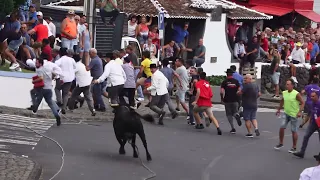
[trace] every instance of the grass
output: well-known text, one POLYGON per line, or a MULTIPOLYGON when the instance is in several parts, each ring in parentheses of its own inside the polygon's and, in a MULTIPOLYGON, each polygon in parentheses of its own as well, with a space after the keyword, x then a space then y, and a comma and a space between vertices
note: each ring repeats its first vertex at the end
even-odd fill
MULTIPOLYGON (((9 68, 10 64, 6 63, 5 65, 1 66, 0 67, 0 71, 4 71, 15 72, 19 72, 17 71, 11 71, 9 68)), ((33 71, 22 69, 21 73, 36 73, 33 71)))

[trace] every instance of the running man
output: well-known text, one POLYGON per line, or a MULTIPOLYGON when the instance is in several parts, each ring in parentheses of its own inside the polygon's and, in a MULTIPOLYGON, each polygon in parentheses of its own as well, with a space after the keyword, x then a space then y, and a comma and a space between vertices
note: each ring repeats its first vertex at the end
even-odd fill
POLYGON ((258 125, 256 117, 257 109, 258 108, 257 104, 258 104, 257 100, 260 96, 261 94, 259 88, 256 84, 252 82, 252 75, 248 74, 244 77, 244 82, 243 89, 238 92, 238 94, 242 95, 242 96, 243 116, 248 133, 244 137, 253 138, 253 135, 251 129, 251 123, 254 127, 256 136, 260 136, 260 133, 258 129, 258 125))
MULTIPOLYGON (((310 108, 311 114, 310 112, 311 117, 311 121, 305 133, 302 145, 300 152, 293 153, 293 155, 298 156, 296 157, 304 158, 305 151, 307 147, 309 139, 312 135, 314 132, 318 131, 318 133, 320 133, 320 130, 316 122, 316 120, 319 116, 320 118, 320 106, 319 95, 315 91, 311 93, 311 99, 312 101, 309 106, 310 108)), ((317 135, 319 135, 319 141, 320 139, 320 134, 317 135)))
POLYGON ((281 120, 281 124, 279 132, 279 143, 277 146, 273 147, 278 150, 282 148, 283 147, 284 133, 287 126, 290 121, 291 125, 291 129, 292 133, 293 145, 291 149, 290 148, 289 153, 295 153, 296 151, 296 146, 298 138, 297 129, 298 131, 298 118, 301 117, 303 108, 304 106, 304 102, 301 95, 298 91, 294 90, 294 86, 295 86, 294 80, 290 79, 286 81, 286 86, 287 90, 283 92, 283 97, 280 102, 280 105, 276 113, 277 117, 278 116, 280 115, 280 111, 283 107, 284 109, 285 117, 286 118, 281 120))
POLYGON ((305 94, 307 95, 307 99, 305 103, 304 110, 304 116, 303 121, 299 127, 300 128, 302 128, 310 119, 310 107, 312 103, 311 97, 311 93, 314 92, 316 92, 319 97, 320 95, 320 88, 318 84, 319 84, 319 78, 315 77, 313 78, 312 79, 312 84, 305 86, 305 89, 301 91, 301 94, 305 94))
POLYGON ((201 71, 200 75, 200 79, 196 84, 197 93, 196 94, 195 101, 191 104, 194 106, 193 113, 194 116, 197 123, 198 124, 194 127, 197 129, 203 129, 204 127, 201 121, 201 119, 199 113, 204 112, 207 114, 210 120, 207 124, 208 127, 210 125, 210 121, 214 123, 217 129, 217 131, 218 135, 222 135, 222 133, 219 127, 219 124, 216 118, 215 118, 211 109, 212 106, 211 99, 213 95, 211 88, 209 84, 205 79, 206 79, 206 73, 201 71))

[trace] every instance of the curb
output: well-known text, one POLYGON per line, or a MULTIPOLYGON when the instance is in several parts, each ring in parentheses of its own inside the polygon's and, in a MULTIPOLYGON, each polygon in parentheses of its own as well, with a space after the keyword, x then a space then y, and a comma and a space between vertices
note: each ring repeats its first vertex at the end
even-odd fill
POLYGON ((30 159, 28 159, 34 163, 34 167, 27 180, 39 180, 41 176, 42 172, 42 167, 39 163, 34 161, 30 159))
POLYGON ((260 97, 260 100, 263 101, 275 103, 280 103, 281 100, 280 99, 278 100, 279 99, 268 98, 264 97, 260 97))

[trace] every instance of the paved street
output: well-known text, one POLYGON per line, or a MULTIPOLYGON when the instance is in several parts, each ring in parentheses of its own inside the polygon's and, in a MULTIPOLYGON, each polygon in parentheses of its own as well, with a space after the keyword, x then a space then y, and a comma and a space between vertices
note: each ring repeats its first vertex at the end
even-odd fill
POLYGON ((41 138, 41 136, 37 135, 29 130, 24 126, 26 126, 41 133, 45 133, 55 122, 55 120, 44 119, 40 119, 25 117, 14 115, 4 114, 0 114, 0 152, 7 152, 14 153, 18 155, 23 155, 27 152, 32 151, 37 144, 37 143, 41 138))
MULTIPOLYGON (((215 112, 216 117, 220 120, 223 136, 218 136, 214 127, 207 128, 202 131, 196 130, 191 126, 187 125, 184 116, 175 120, 165 119, 165 127, 152 124, 144 123, 149 150, 153 158, 153 162, 146 162, 145 151, 138 137, 137 143, 141 157, 148 167, 157 173, 156 180, 209 180, 213 179, 224 180, 238 179, 243 180, 297 179, 304 168, 316 165, 313 155, 318 153, 319 149, 318 135, 312 135, 305 159, 297 159, 287 152, 292 143, 289 130, 286 132, 285 147, 280 151, 275 151, 272 147, 278 143, 278 136, 279 119, 272 113, 261 112, 257 114, 262 136, 249 139, 244 137, 246 132, 244 127, 237 128, 238 132, 234 135, 229 134, 230 127, 223 112, 215 112)), ((132 158, 132 149, 130 145, 126 145, 126 156, 118 155, 119 145, 115 138, 111 122, 91 122, 91 125, 83 125, 65 124, 58 128, 54 126, 45 133, 59 142, 65 151, 65 161, 61 172, 55 179, 99 180, 103 179, 122 180, 126 179, 139 180, 151 174, 141 166, 139 160, 132 158)), ((28 155, 43 166, 43 180, 51 178, 59 169, 61 164, 61 151, 58 146, 51 141, 42 138, 34 150, 28 155)), ((301 129, 299 133, 299 147, 305 130, 301 129)))

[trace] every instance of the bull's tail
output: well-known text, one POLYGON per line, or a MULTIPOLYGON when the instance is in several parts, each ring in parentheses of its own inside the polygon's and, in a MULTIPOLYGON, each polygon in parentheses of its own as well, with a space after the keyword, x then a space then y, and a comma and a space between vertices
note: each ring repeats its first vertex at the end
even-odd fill
POLYGON ((140 114, 136 112, 137 116, 144 120, 148 122, 153 123, 155 120, 153 116, 149 114, 141 115, 140 114))

